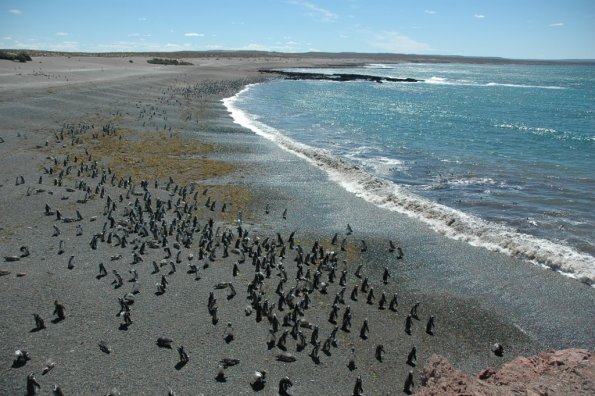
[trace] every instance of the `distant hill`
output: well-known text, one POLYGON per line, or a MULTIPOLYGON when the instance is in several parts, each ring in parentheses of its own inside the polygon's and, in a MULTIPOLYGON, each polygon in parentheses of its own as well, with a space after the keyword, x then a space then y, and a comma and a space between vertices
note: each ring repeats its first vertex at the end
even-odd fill
POLYGON ((542 60, 536 59, 511 59, 496 57, 477 57, 450 55, 431 55, 397 54, 390 53, 322 52, 289 53, 260 51, 229 51, 225 50, 199 51, 155 52, 71 52, 55 51, 0 49, 0 52, 9 52, 13 53, 23 51, 27 52, 32 57, 60 56, 83 57, 124 57, 177 58, 181 59, 188 58, 270 58, 313 58, 335 60, 351 59, 356 63, 376 62, 381 63, 456 63, 479 64, 574 64, 595 65, 595 59, 542 60))

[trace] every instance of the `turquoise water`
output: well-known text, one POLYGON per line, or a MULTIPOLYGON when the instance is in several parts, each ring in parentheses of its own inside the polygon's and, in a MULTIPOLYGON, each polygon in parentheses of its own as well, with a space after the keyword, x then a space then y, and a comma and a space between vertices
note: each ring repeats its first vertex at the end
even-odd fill
MULTIPOLYGON (((319 153, 357 165, 358 169, 392 185, 402 194, 429 202, 428 208, 414 209, 412 215, 434 219, 430 211, 443 206, 494 229, 499 233, 505 229, 509 238, 515 234, 532 236, 534 243, 525 253, 517 247, 510 252, 543 262, 533 250, 540 250, 540 241, 550 249, 562 247, 568 251, 552 267, 577 266, 570 257, 579 254, 582 263, 594 271, 595 235, 593 228, 595 217, 595 66, 412 64, 378 65, 349 69, 313 69, 318 72, 358 73, 391 77, 424 79, 422 83, 390 83, 307 81, 278 80, 250 86, 235 97, 229 107, 252 129, 267 130, 294 144, 303 144, 319 153)), ((348 170, 343 169, 336 178, 365 197, 366 186, 355 187, 348 170)), ((379 199, 377 204, 384 205, 387 199, 379 199)), ((301 153, 312 158, 319 154, 301 153)))

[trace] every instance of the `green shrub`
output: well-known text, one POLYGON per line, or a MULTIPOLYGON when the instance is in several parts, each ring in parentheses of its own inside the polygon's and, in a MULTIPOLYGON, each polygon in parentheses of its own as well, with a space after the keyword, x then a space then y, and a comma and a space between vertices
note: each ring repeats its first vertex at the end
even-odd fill
POLYGON ((151 64, 172 65, 177 65, 175 66, 182 65, 192 65, 192 63, 183 61, 179 61, 175 59, 154 58, 150 59, 146 61, 151 64))
POLYGON ((4 51, 0 51, 0 59, 2 59, 14 61, 18 61, 22 63, 24 63, 28 61, 32 61, 32 60, 31 56, 24 51, 21 51, 15 54, 15 53, 4 51))

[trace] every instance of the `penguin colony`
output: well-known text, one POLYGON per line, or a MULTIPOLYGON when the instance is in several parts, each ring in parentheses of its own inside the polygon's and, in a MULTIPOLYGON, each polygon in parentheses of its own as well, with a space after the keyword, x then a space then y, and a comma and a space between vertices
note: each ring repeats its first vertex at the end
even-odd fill
MULTIPOLYGON (((165 180, 136 180, 126 175, 118 175, 82 146, 82 137, 118 137, 118 129, 112 122, 99 127, 82 123, 77 125, 65 124, 54 136, 56 144, 79 147, 80 153, 49 157, 35 183, 19 177, 14 184, 26 188, 26 196, 51 189, 78 196, 75 210, 67 199, 40 207, 47 220, 47 233, 56 241, 56 259, 64 262, 63 271, 88 271, 92 267, 95 287, 120 291, 121 296, 113 300, 113 326, 122 332, 132 330, 135 325, 137 307, 181 293, 179 278, 190 277, 201 290, 209 290, 209 298, 191 314, 209 322, 220 334, 220 345, 240 343, 242 328, 234 319, 241 315, 255 321, 268 338, 261 348, 272 360, 287 364, 306 359, 314 366, 343 365, 353 384, 353 395, 363 395, 366 388, 365 369, 357 358, 368 353, 381 365, 390 355, 392 363, 416 367, 416 347, 408 338, 416 331, 431 342, 438 332, 439 320, 433 316, 430 308, 419 302, 406 307, 399 299, 398 286, 391 276, 404 256, 403 249, 387 239, 385 246, 374 246, 357 236, 357 227, 346 224, 345 231, 330 235, 326 241, 301 241, 299 231, 253 231, 240 212, 229 218, 235 202, 222 202, 207 188, 196 183, 178 184, 173 174, 165 180), (353 313, 357 306, 394 319, 394 340, 372 341, 376 323, 367 317, 353 313), (370 249, 382 250, 394 257, 395 268, 385 268, 381 277, 375 277, 365 256, 370 249), (69 252, 68 237, 83 240, 97 262, 82 262, 69 252), (410 353, 396 357, 388 346, 391 342, 410 343, 410 353), (225 268, 233 281, 222 281, 209 275, 214 267, 225 268), (234 299, 243 299, 243 311, 221 314, 234 299), (101 213, 88 213, 84 205, 91 200, 101 202, 101 213), (333 355, 340 350, 350 358, 341 362, 333 355), (311 315, 313 306, 325 315, 311 315)), ((271 378, 268 367, 255 367, 232 356, 222 356, 207 363, 212 366, 213 381, 226 382, 229 375, 245 377, 245 386, 253 389, 274 388, 279 394, 288 395, 300 382, 312 379, 286 376, 271 378)), ((77 302, 57 297, 43 309, 22 314, 32 316, 30 331, 42 336, 57 326, 68 326, 68 321, 87 320, 68 316, 77 302)), ((164 369, 183 370, 195 359, 202 359, 199 353, 184 346, 168 334, 155 333, 153 343, 145 347, 156 352, 171 350, 172 365, 164 364, 164 369)), ((30 395, 40 393, 69 394, 59 386, 61 378, 51 378, 51 370, 61 363, 51 361, 36 376, 35 367, 23 370, 23 391, 30 395)), ((90 358, 98 353, 108 358, 126 351, 114 349, 106 336, 86 351, 90 358)), ((415 385, 413 370, 406 377, 390 379, 395 393, 411 393, 415 385)), ((293 215, 290 208, 275 208, 265 202, 256 204, 264 214, 282 221, 293 215)), ((30 367, 36 352, 17 349, 12 368, 30 367)), ((37 247, 32 239, 19 253, 4 257, 5 261, 28 260, 37 247)), ((118 395, 117 384, 106 384, 106 395, 118 395)), ((155 115, 143 109, 139 118, 155 115)), ((216 352, 221 346, 215 343, 207 346, 216 352)), ((175 395, 174 386, 162 393, 175 395)), ((177 325, 169 322, 160 328, 177 325)))

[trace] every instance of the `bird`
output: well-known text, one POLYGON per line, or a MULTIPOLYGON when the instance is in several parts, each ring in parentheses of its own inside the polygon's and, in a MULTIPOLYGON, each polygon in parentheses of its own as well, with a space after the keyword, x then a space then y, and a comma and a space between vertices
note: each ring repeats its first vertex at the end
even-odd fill
POLYGON ((158 346, 162 348, 166 348, 171 349, 171 345, 173 341, 172 339, 164 336, 160 337, 159 337, 156 342, 158 346))
POLYGON ((257 391, 263 389, 266 382, 266 371, 264 370, 255 370, 252 377, 251 386, 253 390, 257 391))
POLYGON ((277 360, 283 362, 294 362, 297 360, 295 356, 288 352, 283 352, 279 354, 276 357, 277 360))
POLYGON ((27 377, 27 395, 34 395, 38 392, 36 391, 41 388, 40 384, 37 381, 33 372, 31 372, 27 377))
POLYGON ((102 341, 99 342, 98 345, 101 351, 107 354, 109 354, 111 353, 111 349, 106 342, 102 340, 102 341))

